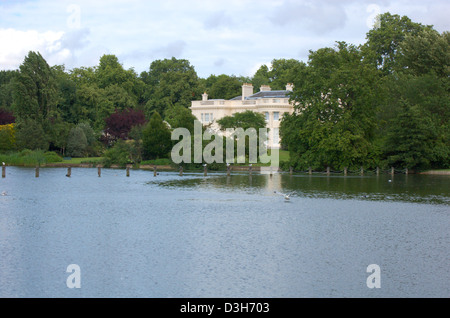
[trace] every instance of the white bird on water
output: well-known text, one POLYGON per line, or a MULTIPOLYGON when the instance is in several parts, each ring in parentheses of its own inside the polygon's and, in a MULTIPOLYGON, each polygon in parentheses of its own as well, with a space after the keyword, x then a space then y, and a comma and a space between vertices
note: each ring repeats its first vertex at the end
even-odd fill
POLYGON ((290 200, 290 197, 293 193, 286 194, 275 191, 273 192, 276 194, 278 194, 284 196, 285 200, 290 200))
POLYGON ((5 191, 4 191, 0 194, 3 196, 7 196, 7 192, 5 191))

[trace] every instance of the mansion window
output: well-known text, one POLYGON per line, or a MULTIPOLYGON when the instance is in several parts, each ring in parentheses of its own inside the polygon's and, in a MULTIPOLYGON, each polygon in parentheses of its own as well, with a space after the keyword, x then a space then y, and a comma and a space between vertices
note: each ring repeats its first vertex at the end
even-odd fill
POLYGON ((279 121, 280 115, 279 117, 280 113, 279 112, 275 112, 273 113, 274 119, 274 121, 279 121))
POLYGON ((273 144, 279 144, 280 140, 279 135, 279 128, 274 128, 273 131, 273 144))
POLYGON ((213 115, 213 113, 201 113, 201 119, 202 123, 210 123, 214 120, 213 115))

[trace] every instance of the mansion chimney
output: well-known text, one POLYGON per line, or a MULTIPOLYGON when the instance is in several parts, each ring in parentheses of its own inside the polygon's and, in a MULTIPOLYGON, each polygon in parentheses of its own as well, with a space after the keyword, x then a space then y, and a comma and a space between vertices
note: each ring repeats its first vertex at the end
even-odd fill
POLYGON ((261 92, 270 91, 271 91, 271 87, 268 85, 261 85, 260 90, 261 92))
POLYGON ((244 83, 242 87, 242 100, 246 100, 244 99, 250 96, 253 95, 253 85, 248 83, 244 83))

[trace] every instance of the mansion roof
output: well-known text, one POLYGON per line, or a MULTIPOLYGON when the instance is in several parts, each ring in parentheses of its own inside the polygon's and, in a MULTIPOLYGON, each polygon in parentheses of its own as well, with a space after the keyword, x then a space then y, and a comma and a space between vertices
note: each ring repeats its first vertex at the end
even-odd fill
MULTIPOLYGON (((285 90, 276 90, 274 91, 261 91, 249 96, 244 99, 247 100, 251 100, 269 98, 284 98, 288 97, 289 93, 291 93, 291 91, 285 90)), ((242 100, 242 96, 237 96, 237 97, 230 99, 233 100, 242 100)))

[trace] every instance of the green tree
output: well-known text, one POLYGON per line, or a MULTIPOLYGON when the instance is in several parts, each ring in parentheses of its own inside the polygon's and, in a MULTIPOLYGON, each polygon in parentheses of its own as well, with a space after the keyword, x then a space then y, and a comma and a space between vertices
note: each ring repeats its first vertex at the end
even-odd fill
POLYGON ((365 59, 383 71, 383 73, 388 74, 398 69, 398 62, 397 60, 400 54, 399 49, 401 44, 407 35, 416 35, 425 29, 430 29, 430 26, 425 26, 419 23, 412 22, 407 16, 392 15, 388 12, 378 16, 378 25, 368 32, 366 38, 367 40, 363 47, 365 59))
POLYGON ((135 163, 134 162, 131 156, 132 150, 132 146, 129 141, 122 140, 118 140, 113 147, 107 150, 104 155, 104 166, 110 166, 116 164, 124 168, 127 164, 135 163))
POLYGON ((389 158, 388 164, 403 165, 403 167, 422 169, 427 166, 435 168, 445 168, 449 166, 450 148, 450 101, 448 93, 448 78, 438 78, 433 71, 431 73, 419 76, 408 74, 400 74, 385 81, 387 88, 387 98, 380 107, 379 115, 380 123, 380 129, 378 133, 384 145, 385 158, 389 158), (410 146, 404 145, 412 140, 419 140, 428 144, 417 147, 412 141, 410 146), (412 161, 408 158, 421 157, 424 161, 412 161), (404 123, 410 119, 410 127, 404 123), (394 138, 395 133, 399 134, 399 139, 394 138), (382 137, 387 135, 391 136, 387 140, 382 137), (398 149, 398 158, 393 152, 398 149), (398 148, 393 144, 398 141, 398 148))
POLYGON ((17 76, 18 72, 17 70, 12 71, 8 70, 8 71, 1 70, 0 73, 0 108, 10 111, 12 110, 13 98, 13 85, 12 83, 14 78, 17 76))
POLYGON ((338 41, 336 48, 324 48, 310 53, 308 65, 295 84, 292 98, 296 103, 296 112, 283 118, 280 129, 280 134, 284 143, 291 153, 292 163, 296 168, 303 169, 310 167, 322 169, 328 166, 337 169, 341 169, 345 167, 372 166, 376 163, 378 151, 374 146, 373 142, 376 125, 377 91, 379 77, 376 69, 363 61, 362 53, 357 47, 338 41))
POLYGON ((245 130, 252 128, 256 129, 258 132, 260 128, 265 128, 266 126, 265 116, 261 113, 259 113, 248 110, 248 111, 234 113, 232 116, 226 116, 218 120, 217 122, 221 128, 221 130, 225 130, 228 128, 234 128, 232 129, 242 128, 245 130))
POLYGON ((450 69, 449 65, 450 57, 450 32, 445 32, 441 34, 435 30, 430 28, 426 28, 414 35, 410 34, 406 35, 404 39, 400 44, 400 52, 399 63, 403 72, 417 76, 433 73, 440 78, 448 78, 450 74, 450 69))
POLYGON ((81 122, 76 126, 83 130, 87 142, 86 153, 89 156, 97 156, 100 154, 101 150, 102 147, 97 134, 88 122, 81 122))
POLYGON ((189 130, 193 135, 194 131, 194 123, 197 119, 192 113, 191 109, 178 105, 176 106, 172 106, 167 109, 165 114, 165 118, 166 122, 168 122, 172 129, 179 128, 185 128, 189 130))
POLYGON ((145 90, 145 84, 141 78, 139 78, 133 69, 125 70, 115 55, 103 55, 100 59, 99 65, 92 68, 78 68, 71 71, 70 78, 76 84, 77 98, 74 109, 76 112, 78 122, 87 121, 91 124, 96 131, 101 131, 105 125, 105 119, 115 112, 116 109, 121 110, 128 108, 137 108, 140 104, 145 103, 143 95, 145 90))
POLYGON ((163 158, 168 158, 168 156, 172 146, 171 133, 166 123, 162 119, 158 112, 154 112, 152 116, 149 121, 144 128, 142 133, 143 143, 143 151, 144 159, 149 160, 163 158))
MULTIPOLYGON (((259 146, 261 138, 266 138, 268 134, 264 133, 263 136, 259 130, 266 127, 265 116, 261 113, 259 113, 248 110, 249 111, 235 113, 231 116, 226 116, 222 118, 217 121, 222 131, 226 131, 228 129, 237 129, 242 128, 245 132, 249 129, 255 129, 257 134, 257 145, 259 146)), ((245 152, 247 157, 250 153, 250 140, 249 136, 245 136, 245 152)), ((239 136, 236 136, 235 143, 235 153, 237 156, 237 143, 239 136)))
POLYGON ((379 136, 389 136, 389 138, 379 138, 385 152, 384 156, 389 164, 407 167, 411 169, 423 169, 427 167, 444 168, 449 166, 450 146, 450 101, 448 90, 450 81, 448 64, 449 52, 449 33, 440 34, 433 29, 427 27, 415 33, 407 34, 399 45, 396 61, 396 72, 387 76, 383 79, 386 99, 381 99, 379 114, 379 136), (415 142, 419 141, 427 144, 419 145, 415 142), (405 124, 409 120, 409 124, 405 124))
POLYGON ((186 60, 180 60, 173 58, 171 59, 157 60, 151 63, 149 72, 142 72, 141 77, 146 84, 146 90, 145 95, 147 100, 145 108, 148 119, 154 111, 164 115, 166 110, 170 107, 178 105, 188 108, 192 100, 199 99, 201 95, 198 76, 193 66, 186 60))
POLYGON ((296 79, 302 72, 306 66, 306 64, 297 60, 293 59, 274 59, 272 62, 271 68, 268 74, 270 81, 270 85, 273 90, 285 90, 288 83, 293 83, 296 79))
POLYGON ((128 143, 130 146, 130 157, 133 162, 138 163, 142 161, 143 155, 143 132, 145 125, 136 125, 131 128, 129 135, 130 141, 129 139, 128 143))
POLYGON ((10 151, 15 149, 16 145, 15 129, 14 124, 9 124, 5 125, 0 125, 0 152, 10 151))
POLYGON ((49 145, 48 138, 40 122, 34 119, 26 118, 21 121, 17 126, 16 135, 16 142, 19 149, 39 150, 48 151, 49 145))
POLYGON ((237 78, 233 76, 229 76, 224 74, 217 76, 216 81, 212 85, 207 92, 208 92, 210 99, 224 99, 228 100, 241 95, 241 89, 242 85, 241 81, 237 78))
POLYGON ((384 152, 387 156, 387 163, 392 166, 421 170, 430 168, 433 160, 433 145, 437 138, 431 118, 424 114, 423 110, 420 106, 407 104, 409 102, 403 101, 397 116, 392 119, 390 127, 386 137, 385 147, 384 152))
POLYGON ((104 128, 104 118, 106 118, 113 107, 112 103, 109 103, 104 95, 104 91, 96 86, 96 84, 82 84, 77 87, 77 100, 74 108, 75 116, 78 121, 86 121, 92 123, 98 131, 104 128))
POLYGON ((80 118, 80 113, 76 107, 77 95, 77 90, 76 83, 73 81, 68 73, 67 74, 63 65, 52 66, 52 72, 53 72, 57 89, 57 108, 58 112, 62 117, 64 121, 72 123, 77 123, 80 118))
MULTIPOLYGON (((255 88, 259 88, 263 85, 269 85, 271 84, 269 72, 269 67, 265 64, 263 64, 256 72, 252 78, 251 82, 255 88)), ((235 95, 238 96, 240 95, 235 95)))
POLYGON ((145 89, 145 83, 141 80, 133 69, 125 70, 115 55, 103 55, 100 59, 99 66, 95 69, 96 77, 96 82, 99 88, 118 87, 122 89, 121 95, 127 95, 127 97, 121 97, 129 100, 130 105, 122 105, 123 108, 137 105, 141 99, 145 89))
POLYGON ((50 150, 58 150, 64 156, 66 151, 69 134, 74 124, 63 121, 61 117, 55 117, 57 118, 52 118, 46 123, 48 127, 45 129, 48 133, 48 138, 50 145, 50 150))
POLYGON ((14 78, 13 85, 13 107, 16 117, 20 120, 28 118, 43 122, 51 112, 56 110, 57 100, 57 88, 53 72, 40 53, 29 52, 24 61, 20 66, 20 73, 14 78))
POLYGON ((76 157, 84 157, 86 154, 86 149, 88 145, 87 139, 85 134, 82 128, 78 126, 76 126, 70 130, 67 143, 67 153, 69 156, 76 157))

